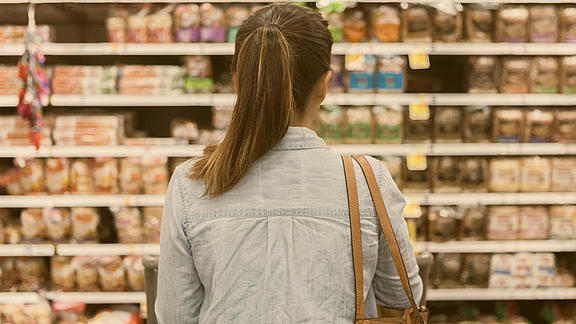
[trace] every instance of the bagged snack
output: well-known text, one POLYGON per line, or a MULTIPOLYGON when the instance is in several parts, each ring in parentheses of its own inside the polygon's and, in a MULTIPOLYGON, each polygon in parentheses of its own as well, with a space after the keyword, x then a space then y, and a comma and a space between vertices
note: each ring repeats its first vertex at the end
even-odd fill
POLYGON ((71 210, 72 236, 73 241, 78 242, 87 242, 97 243, 98 239, 98 233, 99 215, 95 208, 83 207, 72 207, 71 210))
POLYGON ((524 58, 514 58, 508 57, 502 59, 502 71, 500 83, 500 93, 529 93, 530 73, 530 59, 524 58))
POLYGON ((117 5, 114 5, 110 8, 109 15, 106 19, 106 25, 108 40, 108 42, 115 43, 125 43, 128 41, 127 24, 126 18, 127 20, 128 13, 124 8, 117 5))
POLYGON ((167 187, 169 178, 167 164, 167 157, 157 156, 150 156, 141 158, 142 168, 142 177, 145 194, 164 194, 167 187))
POLYGON ((126 194, 138 194, 142 193, 143 189, 142 174, 142 168, 141 161, 139 157, 127 157, 120 160, 120 172, 119 177, 120 187, 121 193, 126 194))
POLYGON ((559 65, 557 59, 553 57, 537 57, 533 59, 532 65, 531 80, 532 81, 531 88, 531 93, 558 93, 560 88, 559 69, 559 65))
POLYGON ((550 187, 551 166, 549 158, 543 158, 537 156, 533 157, 527 157, 522 159, 521 182, 520 190, 524 192, 544 192, 549 191, 550 187))
POLYGON ((434 114, 434 141, 440 143, 456 143, 462 141, 462 109, 459 107, 436 107, 434 114))
POLYGON ((499 73, 497 63, 497 58, 492 56, 473 56, 468 58, 469 69, 468 80, 468 93, 497 93, 499 73))
POLYGON ((559 12, 560 37, 559 42, 570 43, 576 42, 576 8, 572 7, 567 7, 565 8, 561 8, 559 12))
POLYGON ((373 35, 381 42, 395 42, 399 41, 400 34, 401 20, 399 11, 396 7, 385 5, 381 5, 376 8, 372 9, 372 19, 373 35))
POLYGON ((556 274, 556 264, 555 257, 554 253, 534 253, 533 278, 533 287, 538 288, 544 288, 553 287, 554 283, 554 278, 556 274))
POLYGON ((556 8, 554 5, 535 5, 530 8, 530 41, 534 43, 555 43, 558 38, 558 20, 556 8))
POLYGON ((491 259, 490 266, 490 274, 488 288, 513 288, 513 276, 512 272, 514 267, 515 259, 513 255, 509 254, 493 254, 491 259))
POLYGON ((468 207, 463 214, 462 221, 460 225, 459 238, 461 240, 484 240, 486 236, 486 207, 481 205, 472 207, 468 207))
POLYGON ((196 4, 182 4, 177 6, 174 12, 175 32, 175 36, 177 41, 186 43, 193 42, 198 42, 200 39, 200 7, 196 4))
POLYGON ((368 30, 367 23, 365 16, 362 10, 358 9, 349 9, 344 12, 343 31, 344 37, 347 42, 363 42, 367 37, 368 30))
POLYGON ((555 119, 556 127, 555 125, 556 132, 555 137, 555 141, 562 143, 576 143, 576 109, 571 109, 569 110, 556 110, 555 115, 555 119))
POLYGON ((495 158, 490 160, 489 167, 490 165, 490 173, 489 190, 495 192, 516 192, 520 190, 521 172, 521 162, 519 159, 509 158, 495 158))
POLYGON ((571 240, 576 239, 576 206, 550 206, 550 239, 571 240))
POLYGON ((70 191, 73 193, 80 193, 84 194, 93 193, 95 188, 93 183, 92 170, 93 165, 91 160, 86 158, 82 158, 80 159, 76 159, 72 162, 70 170, 70 191))
POLYGON ((456 12, 456 14, 449 13, 441 10, 435 10, 433 15, 434 33, 434 42, 456 42, 460 41, 462 34, 463 27, 462 16, 461 12, 456 12))
POLYGON ((484 158, 478 158, 468 157, 461 160, 460 170, 462 174, 461 187, 463 192, 487 192, 488 174, 488 161, 484 158))
POLYGON ((209 3, 203 3, 200 7, 200 23, 201 27, 200 32, 200 41, 205 42, 226 42, 225 12, 220 6, 209 3))
POLYGON ((380 56, 378 60, 377 79, 377 91, 380 93, 399 93, 404 92, 405 84, 405 70, 406 62, 404 58, 400 56, 380 56))
POLYGON ((65 256, 55 256, 51 258, 51 277, 52 289, 58 291, 73 291, 75 287, 75 272, 74 268, 72 264, 72 258, 65 256))
POLYGON ((466 106, 464 114, 464 138, 466 142, 489 142, 491 137, 491 125, 492 127, 491 109, 487 106, 466 106))
POLYGON ((462 286, 461 269, 462 271, 462 257, 460 254, 450 253, 444 253, 436 255, 438 259, 436 263, 436 286, 443 288, 457 288, 462 286))
POLYGON ((245 6, 239 5, 230 5, 226 10, 226 19, 228 23, 227 38, 227 42, 234 42, 236 37, 237 32, 241 24, 247 19, 250 14, 249 9, 245 6))
POLYGON ((144 267, 141 256, 126 256, 123 261, 123 265, 126 273, 127 285, 128 289, 132 291, 143 291, 145 287, 144 286, 145 281, 144 278, 144 267))
POLYGON ((389 172, 397 186, 401 188, 402 174, 402 158, 398 156, 381 156, 377 158, 384 163, 389 172))
POLYGON ((42 213, 42 209, 36 208, 30 208, 22 210, 21 215, 21 228, 22 238, 24 242, 40 242, 45 240, 46 234, 46 226, 43 220, 42 213))
POLYGON ((122 261, 121 257, 117 256, 103 256, 98 258, 98 272, 100 287, 103 291, 124 291, 126 288, 126 284, 125 271, 122 265, 122 261))
POLYGON ((529 12, 526 6, 520 5, 514 6, 505 6, 499 9, 497 16, 496 34, 497 42, 525 43, 528 38, 528 24, 529 12))
POLYGON ((558 157, 551 159, 552 167, 551 178, 550 191, 563 192, 576 192, 576 157, 558 157))
POLYGON ((331 67, 332 75, 328 87, 328 91, 334 93, 339 93, 344 92, 345 88, 344 79, 344 72, 345 74, 344 65, 344 56, 337 56, 331 55, 331 67))
POLYGON ((572 94, 576 93, 576 56, 565 56, 561 58, 561 80, 560 82, 562 86, 562 93, 572 94))
POLYGON ((429 208, 428 219, 428 240, 435 242, 442 242, 456 240, 457 238, 457 227, 459 214, 455 208, 442 206, 440 207, 434 206, 429 208))
POLYGON ((432 24, 427 7, 415 5, 408 8, 402 11, 403 19, 403 23, 402 30, 404 42, 431 42, 432 38, 432 24))
POLYGON ((196 55, 194 56, 185 56, 185 63, 187 74, 185 84, 185 93, 212 93, 214 88, 214 82, 211 63, 210 56, 196 55))
POLYGON ((142 216, 138 208, 130 207, 121 207, 116 211, 114 213, 115 226, 118 237, 119 243, 139 243, 143 242, 143 233, 142 216))
POLYGON ((354 106, 356 107, 348 108, 345 110, 346 116, 346 135, 344 141, 347 144, 368 144, 372 143, 372 115, 370 107, 354 106))
POLYGON ((433 191, 436 192, 460 192, 461 190, 462 173, 460 169, 460 163, 459 158, 447 156, 437 157, 432 159, 432 169, 431 167, 433 191))
POLYGON ((166 6, 166 7, 148 16, 148 29, 147 42, 152 43, 172 43, 173 39, 172 34, 173 24, 171 12, 172 10, 172 6, 166 6))
POLYGON ((32 257, 18 257, 16 260, 16 270, 18 274, 19 286, 19 291, 26 292, 34 292, 43 287, 47 282, 48 269, 44 258, 32 257))
POLYGON ((524 206, 520 208, 520 217, 518 238, 522 240, 544 240, 548 238, 549 226, 549 221, 548 208, 541 206, 532 207, 524 206))
POLYGON ((519 207, 515 206, 491 206, 488 210, 487 240, 515 240, 518 238, 519 218, 519 207))
POLYGON ((536 143, 544 143, 551 142, 553 138, 554 128, 554 115, 552 111, 548 110, 533 109, 533 110, 526 112, 526 125, 523 139, 525 142, 536 143))
POLYGON ((75 271, 76 287, 77 291, 99 291, 98 282, 98 261, 95 257, 89 256, 76 256, 72 259, 71 263, 75 271))
POLYGON ((402 143, 403 134, 402 129, 403 124, 402 107, 399 105, 390 105, 386 106, 376 106, 372 108, 372 113, 374 121, 374 135, 376 144, 397 144, 402 143))
POLYGON ((328 23, 328 29, 331 33, 333 38, 333 42, 336 43, 342 42, 344 35, 344 15, 342 11, 344 9, 334 10, 328 6, 328 7, 320 9, 322 13, 324 18, 328 23))
POLYGON ((512 288, 520 289, 531 288, 533 287, 534 278, 533 277, 534 273, 533 269, 534 263, 534 253, 516 253, 514 256, 514 264, 512 268, 513 282, 512 288))
POLYGON ((514 109, 498 108, 493 111, 493 142, 510 143, 515 143, 520 142, 521 136, 521 131, 523 128, 523 114, 521 109, 514 109))
POLYGON ((20 189, 23 194, 39 194, 45 191, 44 173, 44 169, 43 160, 31 158, 29 159, 20 158, 16 158, 14 161, 19 170, 19 179, 20 189))
POLYGON ((464 263, 462 275, 462 278, 466 287, 482 288, 486 288, 488 285, 490 275, 490 271, 491 255, 487 254, 466 254, 464 257, 464 263))
POLYGON ((5 292, 8 291, 17 291, 18 276, 18 272, 16 268, 16 258, 4 257, 0 259, 0 268, 2 275, 2 279, 0 282, 1 286, 1 290, 5 292))
POLYGON ((320 111, 319 114, 320 127, 319 134, 326 142, 328 144, 335 144, 342 143, 344 135, 343 125, 343 121, 344 111, 341 106, 328 105, 324 105, 320 111))
POLYGON ((139 11, 133 15, 130 15, 127 20, 128 32, 128 42, 133 43, 148 43, 148 27, 149 21, 148 16, 151 10, 151 4, 145 4, 141 6, 139 11))
POLYGON ((50 241, 57 242, 64 242, 69 241, 71 233, 71 224, 70 215, 67 209, 59 208, 45 208, 42 212, 43 221, 46 227, 46 236, 50 241))
POLYGON ((375 80, 376 58, 374 55, 366 55, 360 54, 358 55, 346 55, 345 60, 345 67, 347 71, 347 86, 348 92, 365 93, 370 93, 374 91, 375 87, 375 80))
POLYGON ((69 159, 65 158, 47 158, 46 161, 46 188, 50 194, 62 194, 67 192, 69 188, 70 178, 70 163, 69 159))
POLYGON ((403 186, 403 192, 430 192, 431 185, 430 184, 430 176, 427 170, 410 170, 408 169, 406 161, 403 161, 403 167, 402 172, 403 178, 402 182, 403 186))
POLYGON ((146 243, 159 243, 160 239, 160 229, 162 217, 162 207, 143 207, 144 221, 144 235, 146 243))
POLYGON ((425 120, 413 120, 410 118, 409 109, 405 107, 404 112, 404 142, 409 143, 430 143, 433 131, 433 127, 432 118, 425 120))
POLYGON ((466 22, 465 21, 466 26, 465 31, 466 29, 467 40, 471 42, 491 42, 492 38, 494 23, 494 19, 492 10, 481 6, 476 6, 472 5, 472 6, 466 8, 465 14, 466 22))

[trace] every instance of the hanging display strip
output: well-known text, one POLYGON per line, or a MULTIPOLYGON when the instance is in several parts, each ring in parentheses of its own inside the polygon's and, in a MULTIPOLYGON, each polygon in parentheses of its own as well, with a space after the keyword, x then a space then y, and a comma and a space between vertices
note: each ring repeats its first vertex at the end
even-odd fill
POLYGON ((427 301, 483 301, 506 300, 576 300, 576 288, 564 288, 542 289, 535 288, 533 289, 499 289, 491 288, 487 289, 477 288, 466 288, 462 289, 431 289, 427 291, 427 301))
POLYGON ((502 253, 525 252, 576 252, 576 241, 572 240, 536 240, 532 241, 524 240, 518 241, 464 241, 442 242, 415 242, 416 248, 420 251, 427 251, 433 253, 502 253))
POLYGON ((92 255, 96 256, 97 255, 158 255, 160 251, 159 244, 148 243, 144 244, 59 244, 57 247, 57 254, 61 256, 92 255))
POLYGON ((2 196, 0 199, 0 208, 33 208, 56 207, 94 207, 129 206, 162 206, 164 202, 164 195, 51 195, 53 196, 45 195, 41 196, 2 196))

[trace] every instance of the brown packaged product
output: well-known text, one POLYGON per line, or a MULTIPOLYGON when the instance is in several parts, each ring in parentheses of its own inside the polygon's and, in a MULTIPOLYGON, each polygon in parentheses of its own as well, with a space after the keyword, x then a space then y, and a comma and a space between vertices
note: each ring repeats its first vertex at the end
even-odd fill
POLYGON ((73 161, 71 165, 70 176, 70 191, 73 193, 89 194, 95 192, 94 187, 92 173, 92 160, 85 158, 80 158, 73 161))
POLYGON ((465 13, 466 23, 465 21, 466 26, 465 31, 466 29, 467 40, 471 42, 492 42, 492 37, 494 24, 494 20, 493 11, 489 9, 485 8, 481 6, 476 6, 472 5, 472 6, 466 8, 465 13))
POLYGON ((144 221, 144 235, 146 243, 159 243, 160 239, 160 229, 162 218, 162 207, 143 207, 144 221))
POLYGON ((115 43, 125 43, 128 41, 127 26, 126 27, 127 22, 126 19, 129 13, 123 8, 118 6, 110 7, 109 15, 106 19, 106 26, 108 38, 108 42, 115 43))
POLYGON ((358 9, 348 9, 345 13, 343 25, 343 31, 344 37, 347 42, 362 42, 366 39, 368 30, 366 19, 364 14, 362 10, 358 9))
POLYGON ((460 167, 460 163, 459 158, 447 156, 437 157, 432 159, 432 164, 431 171, 432 177, 433 191, 442 193, 449 192, 460 192, 461 190, 462 173, 460 167))
POLYGON ((520 190, 523 192, 546 192, 550 190, 551 176, 551 166, 549 158, 542 158, 538 156, 534 157, 527 157, 522 159, 521 180, 521 185, 520 190))
POLYGON ((171 7, 167 7, 153 14, 148 16, 148 23, 147 42, 152 43, 173 43, 172 31, 173 25, 172 16, 170 12, 171 7))
POLYGON ((32 257, 20 257, 16 259, 16 270, 18 274, 19 284, 18 290, 24 292, 35 292, 47 283, 48 269, 44 258, 32 257))
POLYGON ((404 160, 402 173, 403 177, 402 183, 403 187, 403 192, 430 192, 430 176, 428 170, 409 170, 406 162, 404 160))
POLYGON ((426 120, 414 120, 410 119, 409 113, 409 109, 406 107, 404 110, 404 142, 409 143, 430 143, 433 131, 432 117, 426 120))
POLYGON ((520 94, 529 93, 530 87, 530 59, 526 58, 514 58, 508 57, 502 59, 502 70, 500 84, 500 93, 515 93, 520 94))
POLYGON ((428 240, 435 242, 439 242, 452 241, 457 239, 458 217, 458 213, 455 208, 443 206, 435 206, 429 208, 428 219, 428 240))
POLYGON ((126 284, 125 271, 122 265, 122 260, 120 256, 103 256, 98 258, 98 272, 100 287, 103 291, 122 291, 126 290, 126 284))
POLYGON ((71 262, 73 267, 75 271, 75 277, 77 288, 77 290, 82 292, 97 291, 99 290, 98 281, 98 261, 95 257, 89 256, 74 256, 71 262))
POLYGON ((437 287, 446 288, 456 288, 462 286, 462 279, 461 275, 462 271, 462 258, 461 254, 449 253, 442 253, 437 255, 436 268, 436 274, 435 283, 437 287))
POLYGON ((43 220, 45 224, 46 228, 46 236, 50 241, 57 242, 62 242, 69 241, 71 233, 71 224, 70 215, 68 210, 63 208, 45 208, 43 211, 43 220))
POLYGON ((464 118, 464 138, 466 142, 490 142, 491 134, 492 134, 491 129, 492 124, 491 109, 487 106, 469 106, 465 107, 464 118))
POLYGON ((60 158, 50 158, 46 159, 46 188, 50 194, 62 194, 68 192, 69 188, 70 178, 70 160, 66 158, 58 157, 60 158))
POLYGON ((142 193, 143 189, 142 170, 141 159, 138 157, 127 157, 120 160, 120 172, 119 176, 121 193, 128 194, 138 194, 142 193))
POLYGON ((72 236, 73 241, 78 242, 86 242, 97 243, 98 239, 98 234, 99 214, 95 208, 85 207, 72 207, 71 210, 72 236))
POLYGON ((576 206, 550 206, 550 239, 557 240, 572 240, 576 239, 576 206))
POLYGON ((484 158, 478 158, 468 157, 461 160, 461 164, 460 169, 462 174, 461 187, 463 192, 487 192, 488 176, 488 161, 484 158))
POLYGON ((440 143, 458 143, 462 141, 462 107, 436 107, 434 114, 434 141, 440 143))
POLYGON ((560 36, 559 42, 566 43, 572 43, 576 42, 576 7, 568 7, 560 9, 559 14, 560 36))
POLYGON ((71 257, 63 256, 55 256, 51 258, 51 277, 52 289, 58 291, 73 291, 75 287, 75 272, 74 268, 71 263, 72 259, 71 257))
POLYGON ((0 282, 2 292, 3 291, 17 291, 18 276, 18 272, 16 268, 16 258, 6 257, 2 257, 4 258, 0 258, 0 268, 2 275, 2 279, 0 282))
POLYGON ((556 142, 565 143, 576 143, 576 109, 570 109, 562 110, 558 109, 555 113, 555 130, 556 128, 555 140, 556 142))
POLYGON ((521 132, 524 126, 523 119, 523 113, 521 109, 497 108, 493 110, 493 141, 503 143, 518 143, 521 139, 521 132))
POLYGON ((560 89, 560 83, 559 64, 557 59, 553 57, 537 57, 532 60, 531 83, 531 93, 558 93, 560 89))
POLYGON ((353 107, 345 110, 345 114, 346 122, 344 143, 349 144, 368 144, 372 143, 373 139, 372 111, 370 107, 353 107))
POLYGON ((20 158, 16 158, 14 161, 19 170, 19 177, 20 189, 23 194, 40 194, 45 192, 44 171, 43 159, 38 159, 32 158, 28 159, 20 158))
POLYGON ((466 287, 483 288, 488 287, 488 283, 490 275, 491 254, 466 254, 464 257, 464 262, 462 274, 462 278, 466 287))
POLYGON ((148 16, 150 12, 151 4, 146 4, 141 6, 141 9, 135 14, 131 15, 127 18, 128 34, 128 42, 133 43, 148 43, 148 34, 147 29, 149 22, 148 16))
POLYGON ((372 19, 373 33, 376 38, 381 42, 395 42, 399 41, 400 36, 401 20, 399 10, 395 7, 386 5, 382 5, 372 10, 372 19))
POLYGON ((518 239, 523 240, 544 240, 548 238, 549 230, 549 222, 548 209, 543 206, 524 206, 520 208, 520 217, 519 224, 518 239))
POLYGON ((565 56, 560 59, 561 63, 561 76, 560 81, 562 88, 562 93, 571 94, 576 94, 576 56, 565 56))
POLYGON ((550 191, 561 192, 576 192, 576 157, 556 157, 551 159, 552 166, 551 179, 550 191))
MULTIPOLYGON (((534 253, 521 252, 514 254, 514 263, 512 268, 513 282, 512 288, 518 289, 522 289, 533 288, 534 280, 533 276, 534 270, 534 253)), ((529 324, 529 323, 523 321, 519 323, 524 323, 529 324)))
POLYGON ((128 290, 135 291, 143 291, 145 283, 144 272, 144 267, 141 256, 135 256, 126 256, 123 261, 123 265, 125 269, 126 274, 127 284, 128 290))
POLYGON ((518 206, 491 206, 488 210, 487 240, 515 240, 518 238, 519 220, 519 215, 520 211, 518 206))
POLYGON ((523 141, 531 143, 545 143, 553 141, 554 125, 554 113, 550 110, 534 109, 526 112, 526 127, 524 128, 524 132, 523 141))
POLYGON ((526 6, 520 5, 513 6, 505 6, 499 9, 497 14, 496 35, 496 42, 523 43, 527 41, 528 37, 528 24, 529 12, 526 6))
POLYGON ((493 56, 473 56, 468 58, 469 71, 468 76, 468 93, 498 93, 498 88, 499 73, 498 64, 498 59, 493 56))
POLYGON ((530 41, 534 43, 555 43, 558 38, 558 19, 556 6, 552 5, 535 5, 530 8, 530 41))
POLYGON ((494 158, 490 160, 490 170, 489 189, 493 192, 516 192, 520 190, 521 170, 521 162, 519 159, 511 158, 494 158))
POLYGON ((481 205, 469 207, 464 211, 461 223, 460 222, 459 240, 470 240, 475 241, 480 240, 484 240, 486 236, 486 207, 481 205))
POLYGON ((402 12, 403 20, 403 24, 402 29, 404 42, 432 42, 432 24, 427 7, 417 5, 409 7, 402 12))
POLYGON ((93 168, 93 180, 94 188, 96 193, 102 193, 113 194, 118 193, 118 161, 113 158, 98 157, 94 159, 93 168))
POLYGON ((167 157, 157 156, 152 156, 148 157, 141 157, 142 169, 142 177, 145 194, 164 194, 167 187, 169 179, 167 161, 167 157))
POLYGON ((46 232, 46 226, 43 220, 42 213, 42 209, 38 208, 30 208, 22 210, 21 215, 21 229, 22 237, 23 241, 28 243, 39 242, 45 240, 46 232))
POLYGON ((134 207, 120 207, 120 209, 114 212, 115 227, 118 237, 119 243, 143 243, 143 231, 142 216, 139 209, 134 207))
POLYGON ((441 10, 435 10, 433 15, 434 33, 434 42, 457 42, 461 40, 463 27, 462 16, 461 12, 456 12, 455 14, 446 12, 441 10))

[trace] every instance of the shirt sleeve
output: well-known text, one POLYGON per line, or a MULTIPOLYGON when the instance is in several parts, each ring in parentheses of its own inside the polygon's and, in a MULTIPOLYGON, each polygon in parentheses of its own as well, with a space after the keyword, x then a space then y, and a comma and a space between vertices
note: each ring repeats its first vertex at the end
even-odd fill
MULTIPOLYGON (((380 189, 399 247, 411 285, 415 301, 418 305, 423 293, 423 284, 419 274, 419 270, 413 248, 412 243, 410 239, 406 222, 403 216, 403 210, 406 204, 405 200, 387 169, 381 162, 374 160, 372 164, 378 179, 380 189)), ((409 308, 410 304, 408 298, 402 287, 400 279, 397 272, 386 240, 382 230, 380 230, 378 260, 377 267, 373 281, 373 286, 377 304, 386 307, 401 309, 409 308)))
POLYGON ((198 275, 194 262, 190 244, 184 231, 182 219, 185 214, 185 205, 186 193, 181 184, 184 176, 180 166, 174 173, 170 181, 166 195, 161 226, 160 251, 158 273, 157 294, 155 307, 158 324, 169 324, 198 323, 200 310, 204 296, 204 289, 198 275))

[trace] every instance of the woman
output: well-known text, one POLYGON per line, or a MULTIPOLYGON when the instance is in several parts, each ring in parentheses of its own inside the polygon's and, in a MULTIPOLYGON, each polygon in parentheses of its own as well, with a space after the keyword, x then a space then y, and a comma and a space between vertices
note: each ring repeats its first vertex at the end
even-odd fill
MULTIPOLYGON (((330 57, 332 38, 321 15, 309 8, 286 4, 266 6, 248 18, 238 31, 232 65, 237 93, 237 98, 229 131, 221 143, 207 148, 203 156, 179 166, 172 177, 166 197, 162 226, 158 289, 156 309, 161 324, 197 323, 224 324, 302 323, 335 324, 353 322, 355 305, 353 272, 345 181, 341 159, 310 128, 326 94, 330 76, 330 57)), ((376 304, 400 309, 409 307, 376 216, 366 184, 356 164, 360 199, 366 308, 367 317, 377 317, 376 304)), ((402 213, 405 202, 386 168, 376 160, 370 158, 403 255, 416 299, 420 300, 422 284, 402 213)))

